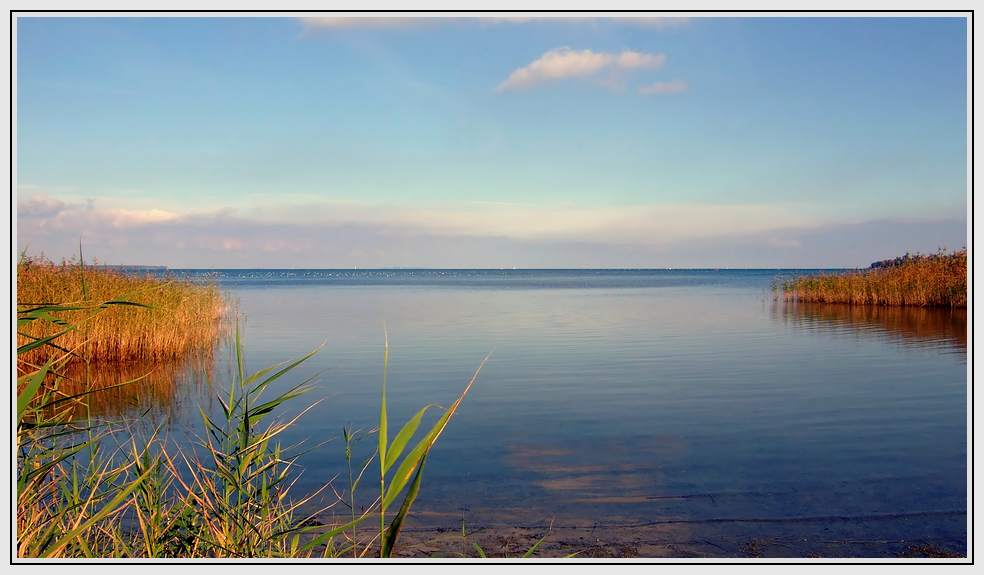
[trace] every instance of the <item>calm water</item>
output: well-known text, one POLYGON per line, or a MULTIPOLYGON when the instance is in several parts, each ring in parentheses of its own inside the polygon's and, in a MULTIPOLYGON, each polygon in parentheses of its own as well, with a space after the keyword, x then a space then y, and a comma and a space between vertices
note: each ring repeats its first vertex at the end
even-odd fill
MULTIPOLYGON (((789 306, 771 301, 770 281, 793 271, 761 270, 435 270, 223 270, 217 273, 224 288, 237 296, 244 315, 247 368, 251 373, 274 363, 304 355, 325 342, 324 348, 283 383, 282 390, 321 371, 315 391, 297 400, 285 413, 296 413, 317 399, 328 398, 302 417, 288 443, 308 438, 307 447, 335 438, 302 457, 301 490, 320 486, 345 470, 342 425, 369 430, 377 425, 385 325, 389 340, 388 398, 391 434, 426 403, 451 404, 492 349, 493 354, 429 457, 415 521, 438 525, 528 524, 626 525, 673 524, 681 541, 763 537, 830 541, 934 541, 965 552, 967 531, 967 320, 965 310, 894 310, 832 306, 789 306)), ((375 436, 356 447, 362 458, 370 456, 375 436)), ((347 485, 343 473, 335 483, 339 490, 347 485)))

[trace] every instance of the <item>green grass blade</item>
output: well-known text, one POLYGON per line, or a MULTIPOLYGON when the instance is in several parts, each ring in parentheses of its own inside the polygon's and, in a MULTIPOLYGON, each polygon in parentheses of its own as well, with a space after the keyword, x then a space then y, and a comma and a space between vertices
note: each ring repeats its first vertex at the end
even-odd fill
POLYGON ((405 497, 400 509, 387 530, 381 542, 381 557, 386 558, 390 557, 391 553, 403 524, 412 504, 418 495, 422 474, 426 460, 426 454, 421 459, 414 479, 405 497))
POLYGON ((408 482, 418 461, 423 458, 442 432, 450 419, 476 379, 483 366, 491 355, 491 351, 477 369, 471 380, 461 395, 451 406, 429 432, 404 459, 391 481, 390 487, 383 497, 382 502, 383 510, 388 507, 408 482))
POLYGON ((248 410, 250 419, 254 424, 265 415, 269 413, 282 403, 288 400, 307 393, 311 389, 304 389, 297 391, 292 390, 276 398, 257 407, 248 410))
POLYGON ((536 550, 543 542, 549 535, 549 531, 547 535, 546 535, 534 544, 523 556, 523 558, 527 558, 531 557, 536 550))
POLYGON ((423 415, 429 408, 435 405, 431 404, 420 410, 400 431, 395 438, 389 449, 388 455, 389 459, 383 470, 385 473, 399 457, 406 445, 418 428, 423 415))
MULTIPOLYGON (((235 342, 236 364, 238 375, 238 380, 242 386, 245 379, 245 372, 243 362, 243 356, 239 323, 237 317, 235 333, 235 342)), ((235 385, 230 385, 229 399, 228 403, 230 410, 235 406, 235 385)))
POLYGON ((384 358, 380 415, 380 422, 378 428, 378 443, 377 452, 379 457, 380 471, 380 483, 379 536, 382 537, 385 530, 385 512, 387 507, 384 503, 386 496, 386 482, 385 478, 387 466, 387 455, 386 450, 388 441, 387 436, 388 419, 386 405, 386 378, 388 363, 388 335, 384 321, 384 358))
POLYGON ((74 328, 70 328, 56 334, 42 338, 36 340, 25 344, 17 348, 17 355, 21 355, 36 348, 41 347, 58 338, 68 333, 76 330, 74 328))
POLYGON ((552 532, 553 520, 551 520, 550 526, 548 529, 548 533, 542 538, 533 545, 523 556, 523 558, 527 558, 531 557, 536 550, 551 533, 552 532))
MULTIPOLYGON (((273 375, 269 377, 260 383, 253 387, 252 391, 258 395, 264 388, 274 381, 278 379, 295 368, 300 364, 308 359, 323 348, 325 344, 323 344, 306 356, 305 356, 288 365, 273 375)), ((258 379, 260 376, 269 372, 273 369, 282 365, 287 362, 283 362, 269 368, 265 369, 250 377, 244 382, 244 386, 248 386, 258 379)), ((307 379, 306 383, 314 379, 318 374, 307 379)))
POLYGON ((378 432, 379 456, 381 468, 384 474, 387 467, 387 427, 386 388, 386 378, 388 362, 388 337, 385 332, 385 324, 384 326, 384 359, 382 383, 380 422, 378 432))
POLYGON ((473 542, 472 545, 476 550, 479 554, 481 558, 487 558, 487 556, 485 552, 478 544, 473 542))
POLYGON ((34 373, 18 379, 18 386, 26 380, 27 384, 17 398, 18 417, 17 422, 19 428, 24 415, 42 384, 44 379, 54 362, 54 358, 52 358, 38 371, 34 373))
POLYGON ((336 536, 367 519, 370 515, 368 513, 355 520, 333 529, 321 535, 309 542, 300 549, 300 552, 306 552, 323 543, 331 538, 336 536))

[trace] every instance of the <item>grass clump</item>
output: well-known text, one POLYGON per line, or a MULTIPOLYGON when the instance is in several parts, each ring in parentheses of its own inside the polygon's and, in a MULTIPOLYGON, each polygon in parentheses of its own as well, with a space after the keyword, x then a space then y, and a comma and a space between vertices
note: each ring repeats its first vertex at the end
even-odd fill
POLYGON ((209 281, 198 283, 168 275, 162 278, 149 275, 140 276, 107 267, 89 266, 71 260, 56 264, 42 256, 21 258, 17 266, 17 298, 19 311, 43 308, 57 303, 61 309, 49 313, 55 321, 30 323, 18 330, 18 346, 54 335, 70 324, 74 328, 59 339, 58 348, 40 346, 18 356, 19 371, 24 374, 26 366, 41 366, 56 350, 72 352, 74 358, 90 362, 161 362, 177 360, 198 352, 209 353, 221 334, 223 314, 229 307, 218 285, 209 281), (126 305, 115 305, 90 318, 92 304, 112 301, 127 293, 126 305))
POLYGON ((942 248, 938 253, 926 255, 916 254, 874 263, 870 268, 842 273, 822 273, 777 281, 773 285, 774 298, 794 302, 838 303, 839 304, 967 308, 967 249, 959 250, 948 254, 942 248))
POLYGON ((315 517, 327 510, 302 511, 319 493, 300 498, 291 496, 297 453, 280 445, 277 437, 298 419, 259 424, 283 403, 308 391, 308 380, 271 399, 260 399, 265 389, 315 353, 287 365, 279 364, 247 376, 237 328, 235 340, 236 362, 230 388, 217 397, 221 413, 216 417, 201 411, 205 429, 194 448, 183 450, 156 430, 143 440, 122 421, 107 421, 80 413, 71 404, 81 396, 58 394, 64 366, 74 357, 59 341, 80 331, 58 315, 78 311, 83 321, 93 321, 124 306, 150 313, 149 305, 131 302, 127 296, 91 305, 18 306, 18 331, 37 324, 53 331, 52 336, 30 339, 16 348, 19 357, 44 347, 51 356, 42 364, 17 377, 16 451, 17 463, 17 556, 23 558, 177 558, 314 557, 364 556, 375 543, 381 557, 389 557, 419 490, 427 455, 477 376, 478 369, 464 391, 415 445, 411 442, 429 406, 423 408, 388 442, 385 382, 388 344, 384 353, 383 387, 377 452, 380 469, 380 496, 360 514, 355 514, 353 495, 351 520, 342 525, 322 526, 315 517), (379 531, 367 542, 358 541, 358 523, 379 516, 379 531), (403 494, 402 502, 387 527, 385 513, 403 494))
POLYGON ((50 360, 38 371, 19 379, 17 431, 17 552, 19 557, 59 558, 212 557, 283 557, 306 556, 297 549, 308 530, 305 524, 310 518, 299 511, 315 494, 299 500, 289 497, 295 456, 275 442, 278 435, 296 420, 259 425, 261 421, 282 403, 307 391, 307 381, 270 400, 259 399, 265 388, 313 354, 284 367, 280 364, 249 376, 244 373, 237 336, 237 370, 227 394, 218 397, 222 416, 215 420, 202 412, 207 431, 190 451, 180 449, 157 429, 147 438, 140 438, 123 421, 107 422, 89 418, 74 418, 70 410, 58 411, 56 405, 65 401, 45 391, 40 382, 63 360, 50 360), (118 436, 129 437, 121 443, 115 441, 118 436))

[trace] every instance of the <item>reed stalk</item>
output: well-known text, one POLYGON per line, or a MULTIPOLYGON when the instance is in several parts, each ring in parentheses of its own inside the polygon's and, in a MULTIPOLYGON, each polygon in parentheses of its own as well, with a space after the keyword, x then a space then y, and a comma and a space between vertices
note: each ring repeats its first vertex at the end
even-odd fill
POLYGON ((858 305, 940 307, 967 308, 967 248, 948 254, 942 249, 936 254, 912 256, 908 254, 902 257, 873 264, 871 268, 842 273, 823 273, 776 281, 773 285, 774 298, 794 302, 836 303, 858 305))
MULTIPOLYGON (((59 337, 59 348, 73 350, 73 360, 110 363, 174 361, 196 353, 209 353, 225 328, 220 319, 228 315, 230 305, 214 281, 195 282, 170 275, 158 277, 149 274, 141 276, 99 266, 87 266, 73 260, 56 264, 40 256, 20 258, 17 268, 17 298, 19 309, 35 309, 56 304, 63 309, 50 314, 60 322, 35 322, 18 329, 18 346, 60 333, 64 324, 75 328, 59 337), (95 302, 107 302, 118 298, 120 294, 129 294, 124 305, 115 305, 90 319, 86 310, 95 302)), ((43 345, 17 357, 21 374, 45 362, 58 349, 43 345)))
MULTIPOLYGON (((401 460, 430 405, 421 409, 388 444, 385 382, 388 342, 384 354, 384 382, 379 432, 380 498, 356 517, 354 494, 350 492, 351 521, 325 529, 315 518, 327 509, 304 512, 320 491, 298 499, 292 496, 296 455, 281 447, 277 437, 300 418, 260 425, 280 405, 307 392, 310 379, 271 399, 260 399, 265 389, 318 351, 289 364, 278 364, 248 376, 245 372, 238 324, 235 335, 236 363, 231 386, 219 399, 221 418, 201 412, 206 431, 193 450, 182 451, 157 429, 145 440, 124 423, 108 423, 76 409, 72 402, 94 393, 88 383, 79 394, 70 395, 60 388, 61 372, 89 342, 85 339, 64 343, 82 330, 65 316, 94 323, 122 306, 153 313, 153 306, 131 300, 160 286, 140 287, 135 291, 102 303, 18 305, 18 332, 34 328, 51 335, 28 337, 18 347, 18 358, 42 350, 48 359, 38 367, 27 367, 17 381, 17 556, 24 558, 177 557, 250 558, 310 557, 320 549, 325 557, 351 552, 363 557, 377 541, 381 558, 390 556, 420 487, 425 458, 485 364, 481 364, 462 394, 401 460), (359 551, 356 525, 378 513, 381 520, 379 533, 359 551), (388 527, 385 523, 385 512, 402 492, 403 501, 388 527), (335 546, 335 537, 351 533, 351 546, 335 546), (113 447, 116 432, 129 439, 113 447)), ((95 296, 84 286, 83 302, 95 296)), ((355 439, 346 431, 346 446, 355 439)), ((372 458, 361 467, 360 479, 372 458)))

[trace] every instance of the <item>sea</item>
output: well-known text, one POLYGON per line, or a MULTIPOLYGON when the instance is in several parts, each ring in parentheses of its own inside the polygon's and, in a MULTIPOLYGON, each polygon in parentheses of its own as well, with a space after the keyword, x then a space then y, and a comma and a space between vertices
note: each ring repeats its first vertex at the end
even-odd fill
MULTIPOLYGON (((967 310, 788 303, 774 297, 775 282, 819 270, 763 269, 587 269, 583 270, 445 269, 224 269, 169 272, 219 282, 237 313, 247 373, 316 352, 264 391, 271 398, 303 383, 311 390, 278 408, 279 418, 298 420, 279 437, 299 453, 296 493, 313 493, 330 483, 343 497, 376 447, 385 363, 389 439, 422 407, 433 404, 420 427, 428 427, 474 382, 429 455, 407 530, 548 526, 612 533, 637 546, 655 542, 689 557, 754 554, 765 547, 782 556, 903 556, 928 549, 946 556, 967 555, 969 381, 967 310), (343 428, 355 434, 348 460, 343 428)), ((216 413, 216 395, 229 386, 233 362, 232 346, 225 342, 208 376, 175 391, 163 413, 172 434, 200 433, 201 411, 216 413)), ((356 500, 368 506, 379 493, 378 467, 371 462, 356 490, 356 500)), ((328 488, 316 500, 326 506, 338 497, 328 488)), ((324 515, 350 513, 336 502, 324 515)))

